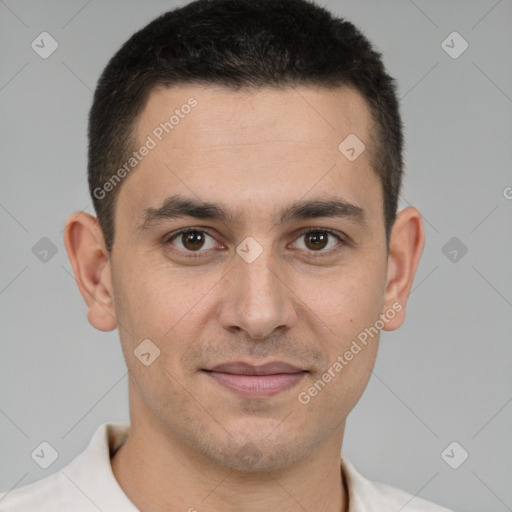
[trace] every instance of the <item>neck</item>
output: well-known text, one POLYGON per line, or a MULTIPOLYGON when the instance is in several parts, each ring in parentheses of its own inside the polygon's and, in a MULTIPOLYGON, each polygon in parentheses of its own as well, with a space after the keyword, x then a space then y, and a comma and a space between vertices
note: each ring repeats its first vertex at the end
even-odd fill
POLYGON ((341 443, 339 430, 333 431, 332 439, 328 439, 316 452, 292 465, 276 471, 240 471, 220 466, 182 442, 170 439, 168 435, 149 426, 132 420, 129 437, 111 459, 113 473, 122 489, 138 509, 143 512, 168 510, 195 512, 258 512, 272 510, 287 512, 309 511, 348 512, 348 495, 340 464, 341 443))

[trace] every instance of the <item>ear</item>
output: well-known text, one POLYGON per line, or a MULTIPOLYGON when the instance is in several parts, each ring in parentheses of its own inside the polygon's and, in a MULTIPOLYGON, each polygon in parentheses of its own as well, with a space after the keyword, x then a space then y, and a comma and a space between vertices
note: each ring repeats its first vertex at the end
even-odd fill
POLYGON ((97 329, 103 331, 111 331, 117 327, 114 307, 109 254, 105 246, 103 234, 96 218, 84 212, 76 212, 69 216, 65 226, 64 241, 67 252, 79 290, 86 303, 88 310, 88 321, 97 329))
POLYGON ((392 331, 400 327, 404 323, 406 306, 417 268, 424 246, 425 238, 421 214, 415 207, 408 207, 398 213, 390 237, 388 260, 387 280, 383 313, 393 310, 396 314, 392 319, 385 323, 384 330, 392 331))

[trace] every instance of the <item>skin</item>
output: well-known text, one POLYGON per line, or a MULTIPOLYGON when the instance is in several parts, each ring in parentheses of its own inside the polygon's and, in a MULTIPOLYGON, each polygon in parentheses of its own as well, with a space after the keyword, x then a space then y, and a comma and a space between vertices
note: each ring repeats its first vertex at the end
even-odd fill
POLYGON ((309 87, 232 92, 221 87, 186 86, 153 90, 137 122, 137 146, 191 96, 199 103, 142 161, 121 184, 115 212, 115 238, 110 258, 97 219, 83 212, 74 212, 66 224, 65 244, 92 325, 103 332, 118 328, 129 375, 131 429, 127 442, 112 459, 113 472, 123 490, 140 510, 255 511, 348 511, 348 495, 339 465, 346 418, 361 396, 371 375, 378 349, 377 335, 307 404, 300 403, 297 395, 311 387, 350 346, 355 337, 398 303, 403 307, 383 328, 392 331, 404 322, 405 308, 425 240, 420 212, 411 206, 399 212, 386 250, 381 183, 371 167, 371 117, 364 99, 349 87, 332 90, 309 87), (308 371, 297 386, 266 398, 243 398, 217 383, 200 370, 222 363, 242 360, 257 365, 273 360, 284 361, 308 371), (145 208, 159 208, 166 198, 175 194, 202 201, 218 202, 236 212, 237 223, 190 218, 164 219, 141 231, 145 208), (364 209, 364 225, 351 218, 323 217, 275 224, 274 212, 294 201, 335 197, 364 209), (170 242, 166 236, 186 227, 209 230, 198 258, 186 258, 195 248, 179 237, 170 242), (349 161, 337 147, 352 132, 367 145, 356 161, 349 161), (146 338, 160 348, 160 356, 146 367, 132 352, 146 338), (263 252, 250 264, 240 257, 235 249, 248 236, 259 242, 263 252), (330 238, 326 247, 312 244, 309 236, 300 234, 306 228, 330 229, 345 239, 330 238), (258 456, 247 463, 248 446, 256 447, 258 456))

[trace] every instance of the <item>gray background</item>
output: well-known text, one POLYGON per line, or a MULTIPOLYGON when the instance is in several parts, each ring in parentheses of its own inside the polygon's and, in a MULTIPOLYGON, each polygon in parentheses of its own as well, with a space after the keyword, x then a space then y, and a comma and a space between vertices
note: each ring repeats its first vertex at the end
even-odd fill
MULTIPOLYGON (((410 300, 406 324, 400 330, 382 335, 378 360, 367 391, 349 418, 343 450, 365 477, 383 481, 460 511, 512 511, 512 374, 510 370, 512 319, 512 199, 512 150, 512 0, 450 1, 330 1, 321 3, 357 24, 383 54, 389 72, 398 79, 406 134, 406 173, 401 206, 416 205, 424 216, 427 242, 410 300), (470 454, 458 470, 447 466, 440 453, 455 440, 470 454), (455 30, 470 44, 467 50, 455 60, 446 53, 440 43, 455 30), (453 262, 442 251, 450 238, 458 237, 458 261, 453 262), (461 259, 461 243, 469 250, 461 259)), ((66 216, 76 208, 92 212, 86 181, 86 119, 95 83, 107 60, 130 35, 160 13, 185 2, 157 1, 29 1, 0 0, 0 119, 1 163, 0 216, 1 228, 0 309, 2 313, 0 415, 0 490, 33 482, 59 469, 85 448, 97 426, 104 421, 128 420, 127 375, 116 332, 103 334, 88 325, 85 306, 75 284, 61 238, 66 216), (59 453, 57 461, 44 471, 29 456, 41 441, 48 441, 59 453), (30 44, 43 30, 49 32, 60 46, 48 59, 41 59, 30 44), (57 254, 42 263, 31 250, 43 236, 55 243, 57 254)), ((452 459, 456 461, 461 452, 457 448, 452 459)))

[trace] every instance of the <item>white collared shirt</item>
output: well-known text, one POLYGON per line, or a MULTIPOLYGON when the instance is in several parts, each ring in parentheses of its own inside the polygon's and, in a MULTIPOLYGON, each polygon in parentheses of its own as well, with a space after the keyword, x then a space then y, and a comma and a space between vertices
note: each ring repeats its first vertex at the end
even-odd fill
MULTIPOLYGON (((45 478, 22 487, 0 494, 0 512, 139 512, 121 488, 113 473, 110 461, 111 454, 127 439, 130 423, 103 423, 95 432, 87 448, 66 466, 45 478)), ((342 455, 341 466, 347 482, 349 493, 349 512, 450 512, 449 510, 388 485, 368 480, 359 474, 347 458, 342 455)))

